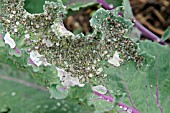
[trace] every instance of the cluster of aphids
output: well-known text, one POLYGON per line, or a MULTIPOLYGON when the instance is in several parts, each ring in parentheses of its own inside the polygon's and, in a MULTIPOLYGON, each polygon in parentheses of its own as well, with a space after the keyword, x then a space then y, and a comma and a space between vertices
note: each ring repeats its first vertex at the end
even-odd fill
POLYGON ((32 50, 36 50, 42 55, 44 55, 49 63, 54 64, 58 67, 64 69, 68 72, 71 72, 73 77, 78 77, 81 83, 86 82, 90 80, 93 76, 102 77, 102 78, 108 75, 104 74, 101 62, 107 61, 113 57, 115 51, 118 51, 120 53, 120 57, 125 61, 134 60, 137 64, 141 63, 142 57, 137 55, 137 46, 129 39, 122 37, 126 32, 127 26, 122 22, 112 18, 113 14, 109 17, 102 21, 102 26, 103 34, 105 37, 103 41, 98 34, 85 36, 78 35, 76 36, 67 36, 63 37, 57 36, 51 26, 55 23, 55 18, 61 21, 63 17, 62 12, 62 4, 54 4, 50 2, 46 3, 45 7, 45 12, 40 14, 35 14, 31 15, 23 8, 24 4, 24 1, 20 2, 20 6, 18 1, 5 0, 2 8, 3 12, 2 17, 2 22, 5 29, 4 33, 5 32, 9 32, 12 36, 11 37, 15 40, 17 38, 23 38, 25 41, 25 47, 28 53, 32 50))
POLYGON ((124 37, 125 33, 127 33, 127 32, 129 28, 127 27, 130 27, 116 18, 122 18, 120 17, 114 18, 114 17, 113 13, 109 13, 109 16, 105 19, 102 21, 102 26, 103 32, 105 35, 105 41, 106 39, 108 43, 113 43, 111 44, 114 48, 114 50, 116 50, 120 52, 121 56, 121 57, 125 62, 123 62, 124 64, 127 61, 131 61, 131 60, 137 63, 137 67, 140 67, 142 65, 143 57, 138 55, 138 49, 137 44, 132 41, 131 39, 127 38, 124 37))

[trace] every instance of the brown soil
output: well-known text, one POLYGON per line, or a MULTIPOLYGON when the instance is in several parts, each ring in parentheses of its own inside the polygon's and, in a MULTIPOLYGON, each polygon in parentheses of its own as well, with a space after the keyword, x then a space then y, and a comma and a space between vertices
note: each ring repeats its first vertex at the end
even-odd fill
POLYGON ((168 0, 141 0, 135 1, 137 0, 131 0, 131 4, 133 12, 137 20, 141 23, 147 28, 153 32, 158 36, 161 37, 164 32, 166 29, 170 24, 170 0, 168 3, 168 0))

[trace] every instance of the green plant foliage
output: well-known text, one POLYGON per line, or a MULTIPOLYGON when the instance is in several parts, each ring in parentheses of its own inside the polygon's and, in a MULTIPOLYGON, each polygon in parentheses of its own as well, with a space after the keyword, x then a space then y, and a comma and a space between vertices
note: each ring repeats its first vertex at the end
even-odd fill
POLYGON ((134 18, 133 14, 129 0, 123 0, 123 4, 124 8, 123 6, 124 10, 124 15, 123 13, 124 18, 126 18, 130 19, 134 18))
POLYGON ((64 5, 68 6, 67 7, 67 9, 72 9, 70 10, 77 11, 81 9, 79 8, 85 8, 93 5, 96 4, 96 0, 85 0, 87 1, 81 0, 68 0, 70 1, 66 0, 62 0, 64 5))
POLYGON ((88 95, 88 94, 92 93, 91 86, 88 84, 86 84, 86 85, 81 88, 82 87, 76 86, 75 86, 69 89, 69 95, 70 93, 69 98, 85 99, 86 99, 88 95))
POLYGON ((165 113, 168 113, 169 109, 168 107, 170 103, 169 98, 169 94, 170 94, 168 90, 169 86, 169 79, 170 67, 169 63, 170 53, 169 55, 170 50, 168 46, 160 46, 159 44, 148 41, 140 41, 139 45, 140 49, 140 52, 146 55, 145 58, 147 60, 140 69, 136 68, 134 63, 130 62, 124 65, 119 68, 112 68, 112 67, 105 70, 108 72, 108 76, 109 76, 107 81, 108 87, 109 90, 110 88, 112 93, 113 91, 113 95, 122 95, 122 98, 118 98, 118 100, 122 100, 123 102, 129 104, 127 105, 132 106, 128 95, 130 94, 131 97, 138 110, 142 112, 154 112, 158 113, 160 112, 158 106, 157 108, 156 99, 156 76, 158 76, 159 94, 159 100, 160 104, 164 110, 165 113), (124 97, 123 95, 125 92, 126 96, 124 97), (127 91, 126 87, 127 87, 129 91, 127 91))
POLYGON ((133 27, 131 31, 127 33, 124 37, 129 37, 135 42, 139 41, 142 33, 141 34, 141 30, 140 32, 136 27, 133 27))
POLYGON ((12 68, 3 64, 0 64, 0 99, 0 112, 3 113, 7 112, 14 113, 31 113, 29 112, 36 113, 69 113, 67 112, 74 113, 91 113, 87 108, 86 110, 86 106, 80 105, 78 103, 71 101, 73 102, 69 102, 64 100, 57 100, 49 99, 49 95, 46 88, 44 87, 42 87, 36 84, 35 85, 35 80, 29 76, 29 74, 24 72, 18 71, 17 70, 15 67, 12 68))
MULTIPOLYGON (((93 29, 93 33, 85 36, 82 34, 75 35, 69 31, 64 27, 63 20, 67 12, 66 9, 77 10, 82 7, 86 7, 90 4, 79 3, 76 1, 65 1, 64 4, 69 4, 67 8, 63 5, 62 0, 56 0, 56 2, 35 1, 28 0, 24 2, 19 0, 14 3, 10 1, 1 0, 2 8, 2 21, 0 21, 2 25, 1 31, 2 31, 5 38, 0 38, 0 62, 2 62, 27 72, 39 83, 48 88, 51 97, 57 101, 46 99, 46 93, 41 92, 37 94, 35 89, 26 90, 26 87, 10 81, 5 82, 0 79, 6 87, 1 86, 4 92, 2 95, 3 99, 17 97, 2 106, 5 111, 9 105, 12 110, 15 105, 13 101, 21 98, 20 103, 25 102, 25 98, 23 92, 27 92, 31 94, 35 94, 35 96, 25 104, 23 104, 24 111, 35 112, 53 112, 52 106, 61 106, 60 112, 66 112, 69 110, 71 112, 90 113, 95 111, 96 113, 109 112, 117 112, 123 109, 118 108, 120 102, 126 103, 129 107, 124 111, 136 109, 143 113, 156 113, 163 109, 165 113, 169 112, 170 101, 169 97, 170 63, 170 48, 167 46, 162 46, 149 41, 139 41, 139 39, 134 40, 130 37, 136 37, 136 35, 131 35, 133 28, 133 24, 130 19, 134 17, 133 16, 128 0, 123 0, 123 6, 121 6, 109 11, 102 8, 98 9, 93 15, 90 21, 90 23, 93 29), (98 86, 101 85, 105 88, 98 91, 104 90, 104 94, 98 95, 94 94, 93 90, 94 86, 98 86), (14 88, 16 93, 13 97, 4 94, 10 93, 14 88), (120 17, 118 13, 124 11, 124 18, 120 17), (32 103, 29 108, 25 107, 28 103, 32 103), (108 98, 112 98, 115 102, 110 102, 108 98), (10 5, 15 7, 9 7, 9 11, 5 9, 10 5), (46 106, 42 109, 37 109, 43 106, 46 106), (44 105, 45 101, 49 107, 44 105), (11 89, 11 87, 16 85, 16 87, 11 89), (42 98, 42 103, 38 100, 42 98), (41 105, 34 109, 36 105, 41 105), (58 104, 52 102, 54 102, 61 102, 58 104), (10 33, 10 37, 6 34, 10 33)), ((166 31, 164 40, 168 38, 166 31)), ((115 3, 119 6, 122 1, 115 3)), ((91 6, 94 2, 90 2, 91 6)))
POLYGON ((165 41, 169 38, 170 38, 170 25, 165 31, 161 38, 164 42, 165 41))
POLYGON ((104 0, 108 3, 111 4, 115 7, 122 6, 123 0, 104 0))
POLYGON ((25 2, 25 4, 24 8, 30 13, 34 13, 32 14, 37 13, 41 13, 45 10, 43 10, 43 6, 45 3, 45 1, 52 1, 57 2, 57 0, 26 0, 25 2))
POLYGON ((68 96, 68 92, 64 90, 63 86, 58 86, 55 84, 54 84, 50 86, 49 89, 49 93, 51 94, 50 98, 61 99, 63 99, 67 97, 68 96))
MULTIPOLYGON (((141 50, 145 51, 146 53, 151 55, 154 56, 155 60, 155 63, 151 65, 147 73, 148 76, 147 77, 148 84, 150 87, 151 93, 154 98, 156 98, 155 96, 157 80, 158 78, 159 98, 159 102, 162 107, 163 108, 165 113, 168 113, 170 110, 168 107, 170 105, 170 101, 169 97, 170 95, 170 91, 168 90, 170 87, 170 64, 169 66, 170 58, 170 50, 169 46, 162 46, 156 43, 151 42, 149 41, 144 41, 146 42, 142 42, 140 45, 141 50), (152 86, 154 87, 151 87, 152 86)), ((153 106, 152 108, 154 108, 153 106)))

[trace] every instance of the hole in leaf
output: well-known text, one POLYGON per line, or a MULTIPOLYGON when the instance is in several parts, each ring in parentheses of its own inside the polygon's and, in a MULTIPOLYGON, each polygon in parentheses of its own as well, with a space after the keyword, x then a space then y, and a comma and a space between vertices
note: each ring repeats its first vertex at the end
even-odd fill
POLYGON ((69 10, 70 13, 67 14, 67 16, 64 21, 64 26, 65 24, 66 29, 74 33, 74 34, 78 34, 82 32, 82 33, 87 34, 91 33, 92 31, 92 27, 90 26, 90 22, 89 22, 91 18, 92 13, 97 10, 97 6, 94 5, 94 6, 89 7, 82 9, 79 11, 75 11, 69 10))

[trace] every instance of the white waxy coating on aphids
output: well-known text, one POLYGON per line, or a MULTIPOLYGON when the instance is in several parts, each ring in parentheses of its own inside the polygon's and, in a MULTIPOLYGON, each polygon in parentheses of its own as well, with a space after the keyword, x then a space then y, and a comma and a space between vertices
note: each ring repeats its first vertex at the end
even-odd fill
POLYGON ((99 75, 103 70, 103 68, 101 66, 98 70, 97 68, 96 74, 99 75))
POLYGON ((89 77, 93 77, 94 76, 91 72, 89 75, 89 77))
POLYGON ((7 32, 4 37, 5 43, 9 45, 11 49, 12 48, 15 48, 16 47, 16 43, 15 42, 10 36, 9 32, 7 32))
POLYGON ((116 67, 120 66, 120 62, 124 62, 122 61, 124 60, 120 59, 119 54, 116 50, 113 56, 113 58, 109 59, 108 62, 114 66, 116 66, 116 67))
POLYGON ((25 38, 28 39, 30 38, 30 35, 29 34, 25 34, 25 38))
POLYGON ((30 52, 30 57, 33 62, 38 66, 42 65, 46 66, 50 66, 51 64, 47 62, 47 61, 44 55, 41 55, 37 52, 39 51, 34 51, 34 50, 30 52))
POLYGON ((43 38, 42 43, 45 43, 47 47, 52 47, 53 46, 52 42, 48 39, 46 39, 48 40, 44 39, 43 38))
POLYGON ((63 69, 61 69, 56 67, 58 73, 58 77, 59 77, 61 82, 63 85, 64 86, 68 87, 78 85, 79 87, 83 87, 85 85, 80 83, 78 78, 77 77, 73 77, 70 75, 72 74, 67 72, 63 69))
POLYGON ((51 27, 52 31, 58 36, 74 36, 74 34, 66 29, 63 23, 61 22, 55 22, 51 27))

